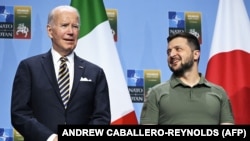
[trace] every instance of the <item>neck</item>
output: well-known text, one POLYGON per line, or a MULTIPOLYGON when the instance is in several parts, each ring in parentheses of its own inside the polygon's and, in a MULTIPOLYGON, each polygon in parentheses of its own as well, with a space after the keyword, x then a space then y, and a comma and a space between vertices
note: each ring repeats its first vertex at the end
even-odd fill
POLYGON ((200 80, 200 76, 198 72, 186 72, 183 76, 179 77, 182 82, 187 85, 191 87, 192 87, 197 84, 198 84, 200 80))

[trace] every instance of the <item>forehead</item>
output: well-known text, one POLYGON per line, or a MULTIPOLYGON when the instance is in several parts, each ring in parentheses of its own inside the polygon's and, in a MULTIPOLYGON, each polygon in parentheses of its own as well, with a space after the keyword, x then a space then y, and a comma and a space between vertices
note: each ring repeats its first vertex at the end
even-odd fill
POLYGON ((61 22, 59 21, 63 21, 67 22, 65 21, 78 22, 79 20, 79 18, 76 12, 68 9, 61 9, 56 11, 55 12, 55 20, 61 22))
POLYGON ((187 44, 187 39, 182 37, 177 37, 173 39, 168 43, 168 48, 172 48, 178 46, 186 46, 187 44))

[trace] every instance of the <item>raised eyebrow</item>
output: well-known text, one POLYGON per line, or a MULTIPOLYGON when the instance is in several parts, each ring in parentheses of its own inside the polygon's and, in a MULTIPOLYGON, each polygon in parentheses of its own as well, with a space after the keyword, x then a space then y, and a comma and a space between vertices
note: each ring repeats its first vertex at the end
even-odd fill
POLYGON ((69 25, 69 23, 62 23, 59 25, 69 25))
MULTIPOLYGON (((60 24, 65 24, 70 25, 72 23, 65 22, 66 23, 62 23, 60 24)), ((77 23, 74 24, 73 22, 72 25, 76 26, 74 25, 80 25, 77 23)))
POLYGON ((180 46, 173 46, 172 48, 168 48, 167 50, 171 50, 181 48, 180 46))
POLYGON ((175 46, 171 49, 181 49, 183 47, 179 46, 175 46))
POLYGON ((174 49, 177 50, 178 49, 182 49, 182 47, 180 46, 175 46, 171 48, 169 48, 165 51, 168 53, 174 49))

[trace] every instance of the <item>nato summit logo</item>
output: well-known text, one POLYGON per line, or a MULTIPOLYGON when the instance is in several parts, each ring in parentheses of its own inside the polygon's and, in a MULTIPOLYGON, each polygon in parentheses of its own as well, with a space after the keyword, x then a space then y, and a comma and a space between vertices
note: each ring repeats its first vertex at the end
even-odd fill
POLYGON ((0 141, 13 141, 13 130, 12 129, 0 128, 0 141))
POLYGON ((127 70, 127 78, 128 88, 131 98, 132 102, 139 102, 139 103, 144 101, 144 71, 142 70, 134 70, 130 69, 132 70, 127 70))
POLYGON ((158 84, 161 82, 161 74, 160 70, 142 70, 130 69, 128 70, 127 71, 127 80, 128 88, 132 102, 139 103, 143 103, 146 95, 147 95, 149 89, 158 84))
POLYGON ((25 6, 0 6, 0 38, 4 38, 13 39, 11 38, 20 39, 30 39, 31 37, 31 7, 25 6))
POLYGON ((201 45, 202 41, 201 26, 201 19, 202 17, 200 12, 185 12, 169 11, 168 15, 169 23, 169 35, 171 35, 182 32, 188 32, 194 35, 199 39, 201 45))

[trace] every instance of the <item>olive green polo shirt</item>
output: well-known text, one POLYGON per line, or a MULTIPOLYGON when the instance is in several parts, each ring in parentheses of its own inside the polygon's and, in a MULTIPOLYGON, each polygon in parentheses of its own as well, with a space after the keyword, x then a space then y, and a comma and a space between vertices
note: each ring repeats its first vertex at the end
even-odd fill
POLYGON ((183 83, 179 79, 174 76, 172 76, 170 80, 164 83, 159 84, 153 87, 149 90, 148 94, 145 99, 141 113, 140 124, 203 124, 210 124, 216 125, 225 122, 229 122, 234 123, 234 121, 228 96, 223 88, 208 81, 200 74, 201 78, 198 84, 192 87, 188 86, 183 83))

